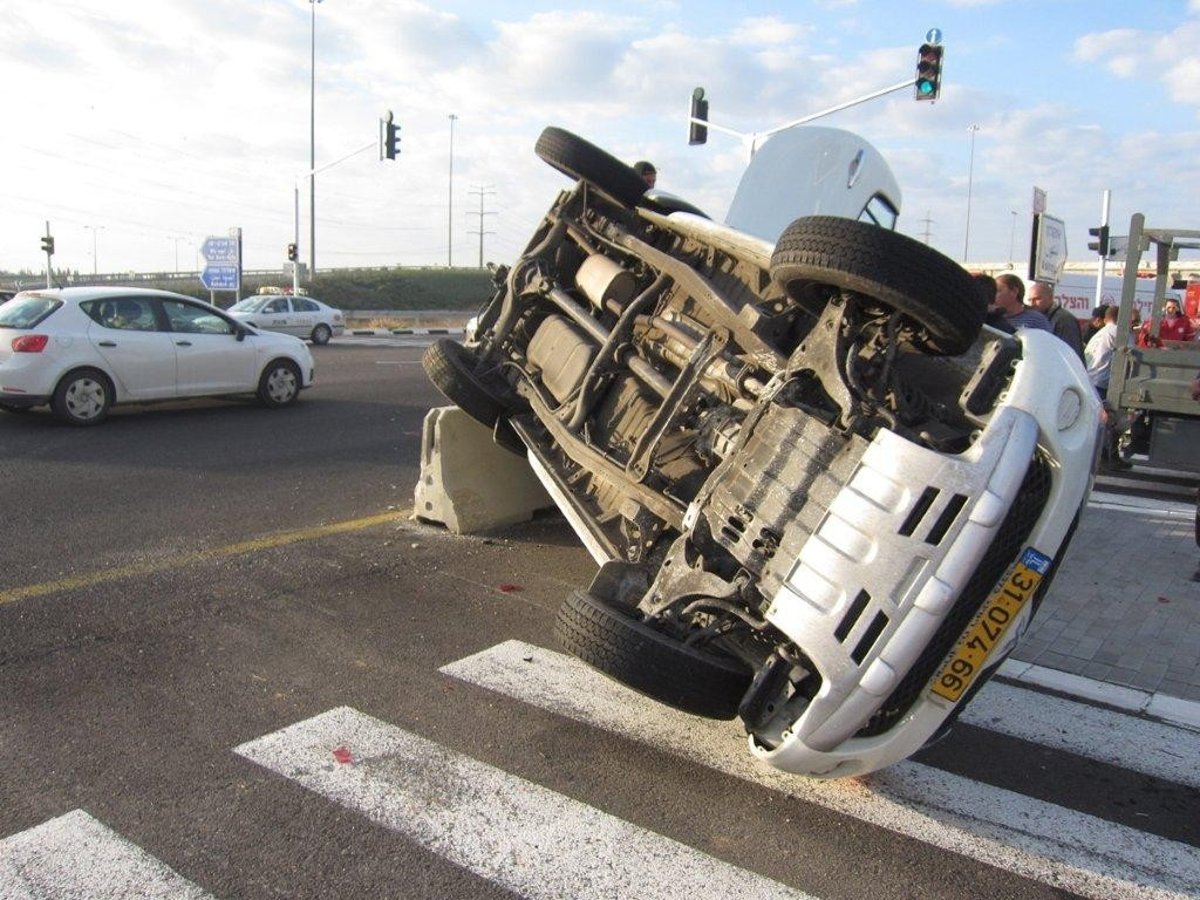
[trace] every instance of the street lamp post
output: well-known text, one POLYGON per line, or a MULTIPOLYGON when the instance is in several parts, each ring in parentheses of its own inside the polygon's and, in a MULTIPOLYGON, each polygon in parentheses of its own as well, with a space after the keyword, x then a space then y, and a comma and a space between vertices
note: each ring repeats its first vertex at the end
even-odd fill
POLYGON ((311 9, 310 78, 310 165, 309 169, 310 207, 309 279, 316 275, 315 245, 315 102, 315 6, 323 0, 309 0, 311 9))
POLYGON ((174 271, 177 276, 179 272, 179 242, 187 238, 179 236, 174 236, 168 239, 174 242, 174 271))
POLYGON ((449 186, 448 209, 448 268, 452 266, 453 199, 453 151, 454 123, 458 117, 453 113, 449 114, 450 130, 449 155, 449 186))
POLYGON ((93 240, 93 275, 95 276, 98 270, 97 251, 97 231, 104 230, 105 226, 95 226, 85 225, 84 228, 92 232, 93 240))
POLYGON ((971 124, 969 130, 971 139, 970 146, 967 201, 963 259, 964 264, 968 261, 969 237, 973 180, 973 164, 975 148, 975 137, 980 128, 979 124, 971 124))
POLYGON ((1014 265, 1015 239, 1015 230, 1017 222, 1018 212, 1015 210, 1011 210, 1012 222, 1010 233, 1010 241, 1009 264, 1011 269, 1014 265))

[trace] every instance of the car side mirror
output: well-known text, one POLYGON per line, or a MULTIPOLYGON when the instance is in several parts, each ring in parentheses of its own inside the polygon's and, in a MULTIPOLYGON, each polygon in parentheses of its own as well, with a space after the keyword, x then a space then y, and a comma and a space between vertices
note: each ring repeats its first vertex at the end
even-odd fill
POLYGON ((240 325, 236 326, 236 341, 241 342, 252 332, 240 325))

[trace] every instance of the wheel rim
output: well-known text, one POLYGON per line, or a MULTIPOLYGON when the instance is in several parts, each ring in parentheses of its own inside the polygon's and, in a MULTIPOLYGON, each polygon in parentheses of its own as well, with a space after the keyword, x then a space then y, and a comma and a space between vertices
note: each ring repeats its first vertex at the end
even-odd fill
POLYGON ((315 344, 323 345, 329 341, 331 334, 330 330, 327 326, 321 325, 316 328, 313 335, 313 340, 315 344))
POLYGON ((286 403, 294 396, 297 390, 297 380, 295 374, 289 367, 281 366, 272 370, 267 381, 267 393, 273 401, 279 403, 286 403))
POLYGON ((83 421, 87 421, 95 418, 103 412, 106 402, 105 387, 99 382, 90 378, 81 378, 71 383, 65 393, 64 400, 67 409, 73 418, 83 421))

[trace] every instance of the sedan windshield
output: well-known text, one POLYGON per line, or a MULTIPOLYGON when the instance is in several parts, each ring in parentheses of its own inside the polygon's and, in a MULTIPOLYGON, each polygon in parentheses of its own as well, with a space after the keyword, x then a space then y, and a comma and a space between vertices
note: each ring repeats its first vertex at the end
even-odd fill
POLYGON ((271 295, 248 298, 237 303, 230 308, 229 312, 249 312, 251 313, 260 312, 267 303, 277 298, 271 295))
POLYGON ((62 301, 53 297, 34 294, 16 296, 0 309, 0 328, 28 329, 34 327, 62 305, 62 301))

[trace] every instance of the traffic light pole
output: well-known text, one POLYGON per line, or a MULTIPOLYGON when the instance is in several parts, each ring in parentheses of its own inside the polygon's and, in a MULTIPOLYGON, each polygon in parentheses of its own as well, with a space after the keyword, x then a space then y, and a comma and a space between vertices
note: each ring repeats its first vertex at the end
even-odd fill
MULTIPOLYGON (((293 242, 295 247, 299 249, 300 243, 299 226, 300 192, 299 179, 297 179, 294 194, 294 227, 293 242)), ((293 288, 293 295, 299 294, 299 253, 293 254, 296 258, 292 260, 293 288)))
POLYGON ((746 133, 715 124, 709 121, 689 116, 689 123, 703 125, 711 129, 739 137, 748 148, 751 159, 761 142, 774 135, 781 132, 897 91, 912 87, 916 84, 917 78, 913 77, 891 86, 870 93, 815 113, 802 117, 766 131, 746 133))
MULTIPOLYGON (((1106 272, 1107 252, 1101 254, 1098 268, 1095 295, 1095 307, 1100 305, 1103 288, 1103 284, 1106 272)), ((1101 227, 1108 226, 1109 222, 1111 193, 1111 189, 1105 189, 1102 196, 1102 204, 1101 227)))
POLYGON ((45 222, 46 229, 45 238, 43 244, 46 249, 47 264, 46 265, 46 289, 52 288, 52 269, 53 239, 51 235, 49 220, 45 222))
MULTIPOLYGON (((299 231, 299 198, 300 184, 303 179, 310 178, 377 146, 377 141, 372 141, 323 166, 317 167, 297 175, 295 184, 294 223, 293 235, 296 246, 300 248, 299 231)), ((297 294, 299 286, 298 269, 300 261, 298 251, 297 258, 293 265, 293 292, 297 294)), ((315 223, 310 223, 313 232, 315 235, 315 223)), ((310 246, 310 265, 312 250, 310 246)))

